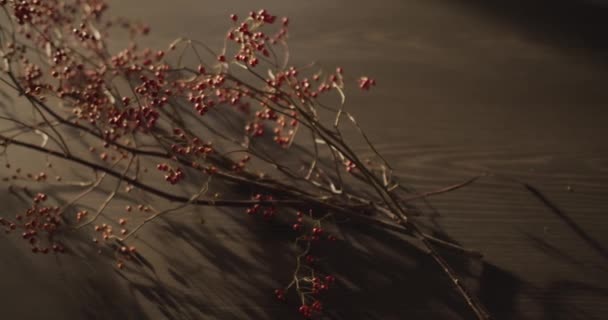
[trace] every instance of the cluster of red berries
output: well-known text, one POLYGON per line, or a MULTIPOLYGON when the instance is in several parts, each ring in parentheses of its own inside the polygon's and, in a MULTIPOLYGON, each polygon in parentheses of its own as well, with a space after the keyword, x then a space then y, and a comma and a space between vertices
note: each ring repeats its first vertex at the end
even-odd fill
POLYGON ((84 42, 88 40, 94 41, 101 40, 96 38, 94 34, 91 30, 87 30, 86 24, 82 23, 81 23, 79 27, 80 28, 73 28, 72 32, 75 37, 82 42, 84 42))
POLYGON ((346 171, 350 173, 354 171, 356 168, 357 167, 355 163, 350 160, 346 160, 344 163, 346 170, 346 171))
MULTIPOLYGON (((264 57, 269 57, 270 53, 267 44, 271 39, 270 37, 263 32, 259 30, 259 27, 265 24, 272 24, 276 21, 276 16, 270 14, 265 10, 263 9, 257 12, 250 12, 249 18, 233 29, 229 31, 227 38, 232 41, 236 42, 239 46, 239 50, 234 56, 235 60, 241 62, 248 64, 251 67, 256 67, 260 60, 256 57, 256 53, 261 53, 264 57)), ((239 17, 235 14, 229 16, 236 23, 239 17)), ((288 26, 285 22, 284 27, 288 26)), ((277 40, 273 38, 274 42, 277 40)))
POLYGON ((247 164, 251 159, 251 156, 247 155, 246 155, 237 162, 232 165, 232 170, 238 172, 244 170, 247 164))
MULTIPOLYGON (((299 70, 292 66, 284 71, 278 72, 266 79, 266 83, 269 87, 269 89, 276 90, 286 95, 296 98, 303 103, 318 98, 321 94, 326 93, 337 87, 343 87, 343 76, 342 78, 343 69, 340 67, 337 68, 335 73, 329 75, 322 79, 319 74, 313 74, 311 79, 307 77, 301 78, 299 70), (313 82, 318 84, 316 88, 313 87, 313 82)), ((279 98, 273 100, 271 95, 270 99, 272 102, 277 103, 279 98)))
MULTIPOLYGON (((311 291, 312 295, 316 297, 320 294, 329 290, 330 286, 335 283, 335 277, 331 275, 328 275, 323 279, 314 276, 311 281, 312 282, 311 291)), ((316 298, 311 304, 304 304, 299 307, 298 310, 305 318, 311 318, 315 313, 318 314, 323 312, 323 305, 321 301, 316 298)))
MULTIPOLYGON (((96 232, 101 233, 102 239, 106 241, 110 239, 114 234, 114 231, 112 226, 108 224, 104 223, 103 224, 94 226, 94 229, 96 232)), ((128 233, 128 229, 124 228, 120 228, 120 233, 121 235, 125 235, 128 233)), ((122 220, 125 222, 119 224, 123 227, 126 223, 126 220, 122 220)), ((95 238, 94 238, 93 242, 97 243, 97 239, 95 238)))
MULTIPOLYGON (((319 241, 323 239, 322 236, 325 230, 320 227, 315 227, 311 230, 311 234, 302 236, 302 240, 305 241, 319 241)), ((296 223, 292 226, 295 231, 300 231, 302 228, 302 219, 298 218, 296 223)), ((326 239, 330 241, 334 241, 338 239, 335 236, 331 235, 327 235, 326 239)))
POLYGON ((278 144, 282 146, 288 146, 294 138, 296 130, 292 127, 296 127, 298 123, 295 112, 292 112, 293 118, 289 121, 289 125, 293 128, 290 128, 285 131, 287 124, 287 118, 283 115, 279 116, 276 122, 277 126, 273 129, 274 135, 273 140, 278 144))
MULTIPOLYGON (((285 134, 283 131, 287 124, 286 116, 282 115, 279 116, 272 108, 264 107, 263 109, 256 111, 255 116, 262 121, 266 120, 269 121, 273 121, 276 125, 273 131, 274 135, 273 140, 280 145, 285 146, 290 143, 296 131, 290 128, 285 134)), ((262 122, 255 122, 251 125, 246 125, 246 131, 255 137, 262 136, 264 129, 262 122)), ((292 111, 292 121, 290 121, 291 126, 297 126, 296 114, 295 111, 292 111)))
POLYGON ((304 304, 305 305, 301 305, 298 310, 305 318, 309 318, 312 317, 312 310, 311 306, 304 304))
POLYGON ((137 251, 136 247, 132 246, 126 246, 125 245, 118 247, 114 247, 116 252, 120 255, 116 262, 116 267, 119 269, 124 269, 125 265, 125 261, 127 261, 132 260, 137 252, 137 251))
POLYGON ((182 142, 178 143, 171 144, 171 152, 175 155, 194 155, 204 157, 214 152, 211 142, 204 143, 197 137, 191 137, 187 136, 183 130, 179 128, 175 128, 173 131, 173 137, 177 140, 182 142))
POLYGON ((264 135, 265 129, 264 131, 264 126, 262 123, 258 122, 254 122, 245 126, 245 130, 250 136, 255 137, 260 137, 264 135))
POLYGON ((249 13, 249 17, 254 20, 260 22, 266 23, 268 24, 272 24, 276 21, 276 16, 270 14, 267 10, 263 9, 262 9, 257 12, 251 11, 249 13))
MULTIPOLYGON (((32 0, 31 2, 23 0, 19 1, 15 1, 13 4, 14 14, 16 18, 18 23, 21 25, 25 24, 26 22, 30 22, 37 11, 35 6, 39 4, 41 0, 32 0)), ((6 5, 5 1, 4 3, 0 3, 2 5, 6 5)))
POLYGON ((185 177, 184 173, 181 168, 173 168, 169 166, 169 165, 165 163, 162 163, 157 165, 157 169, 160 171, 167 172, 164 177, 166 181, 167 181, 173 185, 177 184, 177 183, 185 178, 185 177))
MULTIPOLYGON (((49 90, 53 90, 53 86, 49 84, 43 83, 43 72, 41 68, 37 65, 24 56, 21 56, 19 60, 19 67, 23 72, 20 78, 22 82, 21 86, 23 87, 25 93, 29 95, 35 96, 42 101, 46 100, 44 93, 48 92, 49 90)), ((7 55, 15 54, 17 51, 14 49, 8 49, 7 55)))
MULTIPOLYGON (((257 202, 245 210, 248 215, 253 215, 262 212, 264 219, 270 219, 276 215, 277 211, 276 206, 267 204, 263 205, 257 202)), ((256 194, 252 199, 256 201, 265 202, 272 202, 275 198, 271 195, 256 194)))
POLYGON ((0 224, 6 228, 4 232, 9 233, 18 229, 23 229, 22 238, 28 241, 31 246, 32 253, 47 253, 51 252, 60 253, 64 253, 65 249, 62 245, 52 240, 62 223, 60 208, 57 206, 46 206, 42 205, 49 197, 43 193, 38 193, 33 198, 33 204, 31 208, 27 209, 24 214, 17 214, 15 218, 15 222, 10 221, 0 217, 0 224), (45 234, 48 244, 44 244, 41 238, 45 234))
POLYGON ((299 313, 306 318, 310 318, 312 317, 314 313, 320 313, 323 311, 323 307, 322 303, 318 300, 317 300, 312 303, 313 304, 307 305, 305 304, 300 306, 298 309, 299 313))
POLYGON ((88 211, 86 210, 81 210, 76 213, 76 218, 77 222, 79 222, 85 217, 88 215, 88 211))
MULTIPOLYGON (((320 226, 316 226, 311 229, 310 234, 305 235, 300 238, 304 241, 318 241, 323 239, 323 235, 325 234, 325 230, 320 226)), ((304 216, 301 211, 297 211, 296 213, 297 219, 296 217, 296 221, 292 226, 293 231, 302 231, 304 227, 304 216)), ((326 237, 327 240, 334 241, 338 239, 331 234, 326 237)))
POLYGON ((283 289, 275 289, 274 293, 276 298, 279 300, 280 300, 284 301, 286 298, 285 294, 285 290, 283 289))
MULTIPOLYGON (((176 83, 178 91, 188 97, 188 101, 192 104, 193 109, 200 115, 204 115, 215 106, 221 104, 229 104, 236 107, 242 111, 248 111, 250 103, 242 98, 250 95, 249 89, 245 86, 241 86, 241 84, 233 81, 227 82, 225 75, 220 73, 216 74, 208 74, 204 66, 200 65, 197 71, 197 77, 182 82, 176 83)), ((223 61, 225 58, 221 58, 223 61)))
POLYGON ((361 77, 358 82, 359 84, 359 88, 363 90, 369 90, 371 87, 376 85, 376 81, 374 79, 364 76, 365 77, 361 77))
MULTIPOLYGON (((322 278, 314 277, 305 281, 311 283, 310 290, 312 296, 305 296, 304 300, 312 300, 312 303, 304 303, 298 307, 298 312, 306 318, 311 318, 313 315, 323 313, 323 303, 318 299, 319 294, 323 293, 329 290, 332 285, 336 282, 336 278, 332 275, 328 275, 322 278)), ((277 299, 282 301, 286 301, 286 293, 285 289, 280 288, 274 290, 274 294, 277 299)))
POLYGON ((297 211, 296 216, 297 214, 296 224, 295 222, 292 226, 292 229, 295 231, 301 231, 303 227, 304 217, 303 219, 303 214, 301 211, 297 211))
POLYGON ((313 277, 312 282, 312 293, 314 294, 318 294, 326 291, 329 290, 330 286, 331 285, 335 283, 335 277, 331 275, 327 275, 323 280, 317 277, 313 277))

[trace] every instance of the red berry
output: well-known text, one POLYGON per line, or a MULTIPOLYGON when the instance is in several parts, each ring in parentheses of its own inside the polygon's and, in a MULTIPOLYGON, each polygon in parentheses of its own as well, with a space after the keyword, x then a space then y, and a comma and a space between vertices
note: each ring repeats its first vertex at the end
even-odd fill
POLYGON ((274 292, 276 297, 280 300, 284 300, 285 298, 285 293, 283 289, 276 289, 274 292))
POLYGON ((197 69, 199 74, 205 74, 206 72, 205 67, 203 65, 199 65, 197 69))
POLYGON ((306 262, 310 264, 314 263, 315 259, 312 255, 307 255, 305 259, 306 259, 306 262))
POLYGON ((323 307, 321 302, 317 300, 317 301, 314 302, 311 306, 313 310, 318 311, 322 311, 322 309, 323 307))

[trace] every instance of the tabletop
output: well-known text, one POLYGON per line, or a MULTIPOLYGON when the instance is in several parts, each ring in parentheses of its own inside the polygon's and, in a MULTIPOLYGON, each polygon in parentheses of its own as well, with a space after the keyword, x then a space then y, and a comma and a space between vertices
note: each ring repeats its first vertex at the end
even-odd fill
MULTIPOLYGON (((312 0, 302 1, 112 0, 111 7, 114 13, 149 22, 153 35, 146 40, 149 46, 164 47, 176 38, 185 35, 219 47, 231 13, 242 14, 262 8, 291 18, 290 48, 294 65, 314 60, 326 68, 344 67, 346 79, 354 82, 360 74, 373 76, 378 84, 371 92, 348 91, 348 107, 405 184, 424 192, 461 182, 481 174, 486 174, 470 186, 429 199, 429 204, 419 203, 430 213, 419 218, 439 235, 484 253, 483 260, 447 256, 495 319, 603 319, 608 312, 608 147, 604 139, 608 136, 608 41, 608 8, 578 1, 386 0, 312 0)), ((30 258, 19 245, 0 240, 3 297, 0 302, 3 313, 12 319, 296 319, 298 314, 276 302, 271 293, 288 276, 293 257, 286 248, 286 235, 263 224, 233 218, 220 210, 204 209, 205 224, 197 223, 201 215, 189 212, 171 217, 145 231, 141 240, 147 258, 154 263, 155 275, 124 279, 110 267, 95 262, 95 258, 30 258)), ((356 227, 345 234, 331 258, 343 283, 331 297, 333 304, 328 316, 335 319, 468 319, 472 316, 432 261, 391 234, 356 227)), ((360 141, 353 138, 362 153, 367 152, 360 141)))

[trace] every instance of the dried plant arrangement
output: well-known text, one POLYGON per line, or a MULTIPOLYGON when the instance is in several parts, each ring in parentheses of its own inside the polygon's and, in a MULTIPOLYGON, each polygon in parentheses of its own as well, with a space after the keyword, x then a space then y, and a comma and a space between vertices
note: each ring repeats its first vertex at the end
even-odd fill
MULTIPOLYGON (((321 317, 324 311, 323 292, 333 289, 337 278, 319 262, 318 248, 337 240, 328 227, 341 221, 351 221, 407 235, 431 257, 478 319, 490 319, 487 311, 465 287, 440 250, 451 250, 474 259, 480 254, 427 234, 412 215, 417 201, 468 185, 477 178, 430 192, 417 194, 398 181, 390 165, 375 148, 346 107, 344 71, 339 66, 332 71, 321 71, 315 64, 292 66, 287 42, 289 20, 259 9, 242 18, 231 14, 223 48, 215 49, 195 40, 179 38, 160 50, 139 46, 138 40, 152 31, 146 25, 110 16, 104 0, 0 0, 2 15, 0 31, 1 78, 1 151, 6 160, 3 177, 15 193, 25 192, 16 186, 22 181, 78 188, 78 195, 60 204, 46 193, 29 189, 30 209, 1 217, 0 225, 8 234, 22 237, 36 254, 70 254, 69 233, 92 233, 91 251, 110 252, 119 271, 136 268, 141 257, 132 241, 141 229, 160 218, 185 208, 197 206, 239 207, 243 220, 255 215, 269 221, 279 219, 289 226, 298 250, 294 273, 281 289, 267 288, 280 300, 295 299, 298 311, 305 318, 321 317), (17 160, 8 156, 17 149, 26 149, 48 159, 49 169, 37 174, 24 174, 17 160), (111 187, 95 210, 81 209, 79 201, 102 186, 111 187), (88 181, 75 181, 54 172, 51 163, 76 168, 92 178, 88 181), (358 138, 365 142, 373 157, 361 157, 346 137, 344 128, 358 132, 358 138), (109 205, 119 197, 132 200, 120 215, 104 215, 109 205), (129 33, 131 45, 118 51, 111 49, 112 34, 129 33), (140 199, 142 194, 165 201, 169 207, 160 209, 140 199), (132 219, 131 212, 139 211, 142 218, 132 219)), ((364 76, 352 85, 364 91, 377 85, 373 78, 364 76)))

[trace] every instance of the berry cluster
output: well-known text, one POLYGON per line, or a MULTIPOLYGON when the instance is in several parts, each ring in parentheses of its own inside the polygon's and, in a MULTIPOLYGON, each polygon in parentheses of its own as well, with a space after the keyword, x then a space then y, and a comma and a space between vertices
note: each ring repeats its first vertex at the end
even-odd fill
MULTIPOLYGON (((31 21, 34 15, 37 14, 37 10, 36 6, 39 4, 40 0, 34 0, 30 3, 27 1, 23 0, 21 1, 17 1, 13 4, 14 14, 19 24, 22 25, 26 23, 31 21)), ((1 4, 4 5, 4 3, 1 4)))
POLYGON ((351 173, 352 172, 356 169, 356 165, 353 161, 349 160, 346 160, 344 163, 345 167, 347 172, 351 173))
POLYGON ((159 171, 166 172, 164 179, 168 182, 173 185, 177 184, 180 180, 184 179, 185 177, 184 173, 181 168, 174 168, 165 163, 157 164, 157 168, 159 171))
POLYGON ((376 85, 376 81, 374 79, 367 77, 363 76, 365 77, 361 77, 358 82, 359 84, 359 88, 363 90, 369 90, 371 87, 376 85))
POLYGON ((123 245, 119 246, 115 245, 110 246, 113 248, 115 253, 116 253, 116 268, 121 269, 125 268, 125 263, 126 261, 130 261, 137 258, 137 250, 135 246, 129 246, 123 245))
MULTIPOLYGON (((263 214, 263 218, 267 220, 272 218, 277 214, 277 209, 275 205, 269 204, 263 205, 259 203, 256 203, 246 209, 246 213, 249 215, 254 215, 260 212, 263 214)), ((267 195, 257 194, 252 197, 253 200, 261 202, 272 202, 275 198, 271 195, 267 195)))
POLYGON ((79 222, 88 215, 88 211, 86 210, 81 210, 76 213, 76 221, 79 222))
POLYGON ((16 214, 14 222, 0 217, 0 225, 5 226, 5 233, 10 233, 18 229, 23 229, 22 238, 28 241, 31 246, 32 253, 43 253, 45 254, 50 252, 61 253, 65 252, 65 247, 53 239, 59 229, 63 225, 62 220, 60 207, 56 206, 45 206, 44 204, 49 197, 43 193, 38 193, 33 198, 33 205, 22 214, 16 214))
MULTIPOLYGON (((100 225, 96 225, 94 228, 95 231, 101 234, 103 240, 108 240, 114 236, 114 230, 112 226, 108 224, 104 223, 100 225)), ((125 235, 128 233, 128 229, 122 227, 119 231, 121 235, 125 235)), ((122 219, 120 225, 120 226, 124 226, 126 224, 126 220, 122 219)), ((97 242, 96 238, 93 242, 97 242)))
MULTIPOLYGON (((319 315, 323 312, 324 306, 320 299, 320 295, 328 291, 334 284, 336 280, 334 276, 330 275, 327 275, 322 278, 314 276, 309 278, 302 278, 300 281, 304 283, 308 283, 310 288, 306 290, 310 290, 310 294, 300 293, 302 304, 299 306, 298 311, 302 316, 308 319, 316 315, 319 315)), ((285 291, 282 289, 275 289, 275 296, 280 300, 285 300, 285 291)), ((301 289, 300 292, 304 292, 301 289)))
MULTIPOLYGON (((286 29, 287 23, 283 24, 282 32, 272 38, 260 30, 262 26, 274 24, 276 16, 270 14, 264 9, 257 12, 250 12, 249 17, 234 28, 228 32, 227 38, 239 45, 238 52, 233 56, 237 62, 241 62, 255 68, 260 61, 256 53, 260 53, 265 57, 270 57, 270 52, 267 43, 270 42, 274 43, 278 40, 286 35, 286 29)), ((237 24, 238 16, 235 14, 231 14, 230 17, 233 22, 237 24)))
POLYGON ((312 303, 313 304, 307 305, 305 304, 300 306, 298 310, 305 318, 310 318, 316 313, 321 313, 323 310, 323 306, 321 302, 317 300, 312 303))
POLYGON ((245 170, 246 167, 248 162, 251 160, 251 156, 247 155, 246 155, 239 160, 239 161, 232 165, 232 170, 237 172, 245 170))

